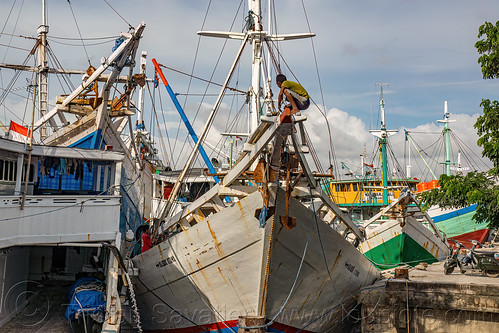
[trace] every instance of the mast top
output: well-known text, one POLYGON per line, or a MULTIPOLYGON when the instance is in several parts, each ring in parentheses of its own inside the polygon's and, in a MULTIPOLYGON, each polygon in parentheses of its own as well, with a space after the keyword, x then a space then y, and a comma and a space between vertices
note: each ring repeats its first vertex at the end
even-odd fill
MULTIPOLYGON (((438 120, 435 122, 447 124, 448 127, 448 123, 457 121, 455 120, 450 120, 450 114, 448 110, 448 106, 447 101, 444 101, 444 119, 442 120, 438 120)), ((448 128, 447 126, 446 128, 448 128)))
POLYGON ((376 83, 375 86, 380 86, 380 101, 381 123, 381 129, 379 130, 369 130, 370 133, 375 136, 381 139, 386 138, 399 132, 397 131, 399 130, 387 130, 386 128, 385 115, 385 104, 383 96, 383 86, 387 86, 390 84, 386 83, 376 83))

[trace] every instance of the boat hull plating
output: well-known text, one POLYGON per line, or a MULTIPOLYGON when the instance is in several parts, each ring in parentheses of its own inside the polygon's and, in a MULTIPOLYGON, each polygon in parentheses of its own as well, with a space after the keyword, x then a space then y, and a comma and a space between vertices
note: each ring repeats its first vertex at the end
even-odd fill
POLYGON ((275 214, 268 218, 262 229, 254 213, 263 206, 262 193, 256 192, 192 226, 183 226, 183 231, 133 259, 140 272, 136 282, 141 308, 143 327, 150 330, 169 330, 184 329, 198 325, 199 330, 207 328, 203 326, 221 322, 224 327, 229 326, 241 316, 265 316, 268 323, 274 321, 273 329, 281 330, 276 326, 300 328, 316 332, 323 331, 335 325, 345 314, 340 302, 345 302, 345 308, 353 295, 364 286, 372 283, 380 275, 375 267, 355 248, 296 199, 291 198, 288 215, 296 218, 296 226, 288 231, 279 222, 284 213, 284 191, 278 190, 277 201, 271 193, 270 202, 276 206, 275 214))
POLYGON ((387 269, 396 267, 402 264, 407 264, 414 266, 421 262, 432 263, 444 259, 448 253, 448 249, 445 244, 426 227, 411 216, 405 218, 404 224, 397 220, 389 220, 373 229, 368 233, 366 241, 362 243, 359 247, 364 254, 380 269, 387 269))
MULTIPOLYGON (((433 207, 429 209, 428 213, 432 218, 439 230, 448 238, 453 238, 468 247, 472 247, 472 243, 468 240, 476 240, 482 243, 487 240, 489 234, 489 230, 486 222, 477 223, 473 218, 476 210, 476 205, 472 205, 467 207, 459 209, 442 209, 438 207, 433 207)), ((451 240, 449 244, 454 247, 455 245, 451 240)))

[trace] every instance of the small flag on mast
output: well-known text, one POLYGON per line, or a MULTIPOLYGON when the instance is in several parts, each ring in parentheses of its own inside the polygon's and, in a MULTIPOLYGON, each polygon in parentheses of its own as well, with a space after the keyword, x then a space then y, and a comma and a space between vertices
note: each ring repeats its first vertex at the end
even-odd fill
POLYGON ((30 134, 29 129, 12 121, 10 123, 9 133, 8 138, 12 140, 25 143, 29 143, 29 138, 30 134))

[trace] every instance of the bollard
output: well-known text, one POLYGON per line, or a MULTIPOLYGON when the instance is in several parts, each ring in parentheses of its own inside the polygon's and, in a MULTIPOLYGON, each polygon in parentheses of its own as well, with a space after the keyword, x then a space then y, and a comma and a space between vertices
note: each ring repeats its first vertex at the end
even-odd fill
POLYGON ((393 276, 397 279, 409 279, 409 270, 406 268, 396 268, 395 271, 395 276, 393 276))

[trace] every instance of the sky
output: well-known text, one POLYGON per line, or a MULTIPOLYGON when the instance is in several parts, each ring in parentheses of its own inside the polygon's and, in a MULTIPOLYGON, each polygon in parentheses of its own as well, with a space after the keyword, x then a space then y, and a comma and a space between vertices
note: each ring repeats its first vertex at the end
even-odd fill
MULTIPOLYGON (((443 126, 434 121, 442 118, 444 101, 448 101, 453 131, 472 152, 472 159, 479 159, 481 152, 475 143, 477 139, 473 124, 482 111, 479 105, 482 98, 497 99, 499 84, 498 80, 483 80, 474 43, 478 40, 478 27, 486 21, 495 22, 499 19, 499 2, 491 0, 420 1, 388 0, 326 1, 275 0, 275 21, 278 33, 315 32, 315 38, 283 43, 279 45, 283 57, 282 70, 287 76, 302 83, 316 104, 303 113, 308 116, 306 127, 323 166, 329 166, 329 135, 325 119, 328 119, 337 163, 343 162, 356 172, 360 167, 360 155, 366 151, 369 160, 373 158, 373 138, 367 130, 379 128, 379 82, 388 83, 384 88, 387 128, 401 131, 389 140, 401 166, 407 161, 407 148, 402 131, 407 128, 422 149, 421 155, 429 154, 443 126)), ((89 61, 97 68, 102 56, 109 55, 114 41, 92 46, 97 41, 86 41, 86 52, 77 40, 64 40, 57 37, 76 38, 81 34, 83 38, 115 36, 143 20, 147 25, 138 51, 147 50, 149 62, 153 57, 166 66, 220 83, 224 81, 240 42, 197 36, 199 30, 227 30, 242 31, 247 9, 247 1, 222 0, 150 1, 107 0, 114 10, 104 1, 64 1, 47 0, 49 33, 51 46, 64 68, 85 69, 89 61)), ((17 63, 24 58, 34 42, 7 34, 36 36, 36 29, 40 23, 40 0, 0 0, 0 22, 4 22, 0 39, 0 62, 17 63)), ((206 90, 206 84, 169 70, 164 71, 197 132, 201 131, 214 99, 191 96, 186 100, 185 93, 200 94, 206 90)), ((183 127, 177 137, 178 116, 164 89, 158 107, 162 114, 159 120, 163 128, 167 128, 175 152, 168 158, 180 167, 187 150, 180 150, 185 138, 183 127)), ((224 132, 229 114, 234 115, 241 106, 244 96, 233 96, 225 99, 208 141, 216 145, 219 132, 224 132)), ((249 86, 249 56, 247 52, 230 86, 246 91, 249 86)), ((8 99, 9 110, 26 119, 26 102, 8 99)), ((413 176, 431 177, 421 161, 412 160, 413 176)), ((4 90, 10 79, 6 70, 0 70, 0 87, 4 90)), ((10 112, 0 108, 0 120, 5 123, 14 116, 10 112)), ((263 1, 264 29, 267 29, 267 1, 263 1)), ((218 88, 213 86, 207 90, 210 95, 218 93, 218 88)), ((50 89, 56 92, 58 82, 53 79, 50 89)), ((15 87, 21 91, 26 82, 19 81, 15 87)), ((148 62, 148 75, 152 76, 152 63, 148 62)), ((436 167, 437 177, 442 167, 436 167)))

